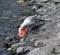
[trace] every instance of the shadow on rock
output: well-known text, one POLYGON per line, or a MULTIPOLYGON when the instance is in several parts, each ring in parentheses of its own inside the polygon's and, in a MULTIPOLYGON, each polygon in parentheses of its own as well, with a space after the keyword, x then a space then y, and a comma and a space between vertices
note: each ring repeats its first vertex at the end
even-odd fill
POLYGON ((10 37, 6 37, 4 44, 5 49, 6 48, 10 48, 11 46, 12 45, 19 42, 20 41, 20 37, 16 36, 12 36, 10 37))

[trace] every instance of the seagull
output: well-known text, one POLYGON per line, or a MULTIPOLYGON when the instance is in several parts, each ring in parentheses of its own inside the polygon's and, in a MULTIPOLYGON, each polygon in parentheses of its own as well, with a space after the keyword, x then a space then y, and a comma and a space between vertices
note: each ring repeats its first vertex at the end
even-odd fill
POLYGON ((30 25, 34 24, 38 16, 37 14, 36 14, 32 16, 28 16, 23 22, 20 26, 19 29, 19 34, 20 36, 24 36, 26 32, 26 30, 24 29, 26 26, 30 26, 30 25), (23 33, 24 33, 24 34, 23 35, 23 33))

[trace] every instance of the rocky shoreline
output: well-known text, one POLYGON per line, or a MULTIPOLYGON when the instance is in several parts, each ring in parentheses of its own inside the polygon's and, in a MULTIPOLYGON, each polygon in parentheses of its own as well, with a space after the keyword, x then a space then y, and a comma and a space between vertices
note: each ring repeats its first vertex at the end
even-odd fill
POLYGON ((12 1, 8 0, 6 0, 8 1, 4 3, 4 2, 3 0, 1 4, 3 5, 0 6, 2 11, 1 10, 2 15, 0 15, 1 16, 0 18, 1 22, 0 23, 4 23, 5 24, 1 24, 0 28, 1 32, 0 34, 6 36, 7 36, 4 41, 3 44, 4 42, 4 48, 6 48, 8 54, 8 50, 10 55, 11 55, 15 54, 13 55, 60 55, 60 0, 10 0, 12 1), (27 36, 25 40, 26 41, 21 42, 23 39, 24 41, 24 38, 20 38, 18 35, 18 27, 23 21, 27 16, 33 15, 35 14, 34 11, 40 15, 38 18, 39 19, 43 19, 41 20, 35 25, 39 24, 41 25, 38 25, 39 28, 30 32, 27 36), (42 21, 43 20, 45 21, 42 21))

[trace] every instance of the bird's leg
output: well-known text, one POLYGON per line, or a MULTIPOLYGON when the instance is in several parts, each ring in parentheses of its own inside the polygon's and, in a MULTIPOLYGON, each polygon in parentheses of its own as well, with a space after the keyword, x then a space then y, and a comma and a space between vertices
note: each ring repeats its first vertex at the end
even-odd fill
POLYGON ((31 31, 32 29, 29 24, 25 29, 27 30, 25 31, 31 31))
POLYGON ((28 26, 28 30, 31 31, 32 30, 31 26, 28 26))

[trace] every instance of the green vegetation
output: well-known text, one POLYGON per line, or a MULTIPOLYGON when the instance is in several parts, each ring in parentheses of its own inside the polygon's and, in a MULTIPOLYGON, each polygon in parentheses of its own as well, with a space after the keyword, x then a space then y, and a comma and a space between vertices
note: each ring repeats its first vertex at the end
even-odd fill
POLYGON ((58 54, 58 52, 56 52, 56 48, 55 47, 49 52, 52 54, 58 54))

